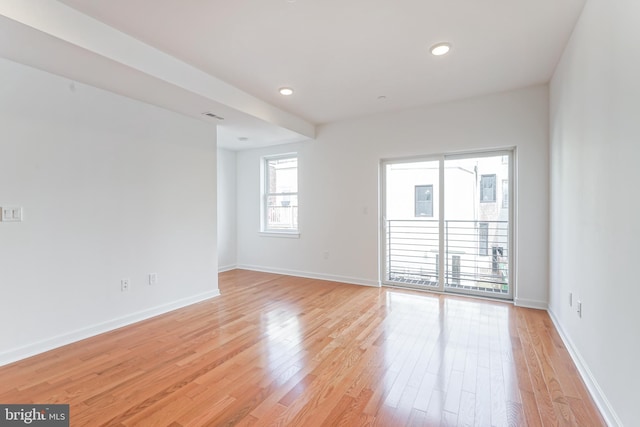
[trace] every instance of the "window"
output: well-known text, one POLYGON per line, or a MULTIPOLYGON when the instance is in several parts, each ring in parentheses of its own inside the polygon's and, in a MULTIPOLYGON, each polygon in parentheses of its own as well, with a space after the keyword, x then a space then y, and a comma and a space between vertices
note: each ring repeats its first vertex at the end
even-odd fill
POLYGON ((479 255, 484 255, 484 256, 488 255, 488 223, 482 222, 484 223, 479 223, 479 255))
POLYGON ((460 285, 461 273, 461 256, 457 255, 453 255, 452 258, 452 269, 451 273, 452 275, 451 280, 451 284, 459 286, 460 285))
POLYGON ((500 270, 499 271, 500 262, 503 256, 504 252, 502 247, 498 246, 494 246, 493 248, 492 246, 492 270, 493 274, 499 274, 500 270))
POLYGON ((508 208, 509 204, 509 184, 508 180, 502 180, 502 208, 508 208))
POLYGON ((263 207, 262 232, 298 232, 298 159, 296 154, 288 154, 280 156, 264 158, 263 192, 262 209, 263 207))
POLYGON ((480 188, 480 203, 496 202, 496 174, 490 175, 481 175, 480 188))
POLYGON ((433 217, 433 185, 415 185, 415 217, 433 217))

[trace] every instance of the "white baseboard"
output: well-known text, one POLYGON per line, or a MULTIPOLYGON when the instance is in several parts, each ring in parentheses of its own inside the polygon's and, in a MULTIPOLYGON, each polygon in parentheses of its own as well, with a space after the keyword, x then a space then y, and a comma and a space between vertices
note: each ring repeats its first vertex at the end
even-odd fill
POLYGON ((244 265, 242 264, 237 266, 238 269, 243 269, 247 270, 294 276, 315 279, 352 284, 373 287, 380 287, 380 282, 369 280, 344 276, 316 273, 301 271, 275 268, 251 265, 244 265))
POLYGON ((586 363, 568 335, 564 331, 559 321, 551 309, 547 309, 549 315, 555 327, 559 334, 590 393, 608 426, 613 427, 622 427, 623 425, 586 363))
POLYGON ((93 325, 27 345, 0 353, 0 366, 15 362, 50 350, 107 332, 181 308, 200 302, 207 300, 220 295, 220 291, 217 289, 211 291, 178 300, 173 302, 137 312, 101 323, 93 325))
POLYGON ((519 298, 514 298, 514 305, 520 307, 537 309, 544 310, 548 310, 548 303, 545 301, 536 300, 519 298))
POLYGON ((225 266, 219 266, 218 271, 218 273, 222 273, 228 271, 238 268, 237 265, 229 265, 225 266))

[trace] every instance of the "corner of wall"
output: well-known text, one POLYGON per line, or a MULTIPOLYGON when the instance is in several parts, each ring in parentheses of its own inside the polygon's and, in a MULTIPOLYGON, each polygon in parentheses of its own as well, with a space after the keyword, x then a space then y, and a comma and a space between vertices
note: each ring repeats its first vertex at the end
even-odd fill
POLYGON ((577 348, 573 343, 568 334, 566 334, 558 318, 555 314, 553 310, 550 308, 547 310, 552 321, 571 357, 579 372, 581 377, 590 393, 608 426, 623 426, 622 422, 619 418, 593 374, 577 348))

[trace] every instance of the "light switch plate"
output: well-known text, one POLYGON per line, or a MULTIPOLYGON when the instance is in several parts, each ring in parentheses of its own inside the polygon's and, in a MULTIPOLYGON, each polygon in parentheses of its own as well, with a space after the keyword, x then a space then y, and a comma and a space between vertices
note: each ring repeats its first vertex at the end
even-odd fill
POLYGON ((22 207, 2 207, 2 222, 18 222, 22 221, 22 207))

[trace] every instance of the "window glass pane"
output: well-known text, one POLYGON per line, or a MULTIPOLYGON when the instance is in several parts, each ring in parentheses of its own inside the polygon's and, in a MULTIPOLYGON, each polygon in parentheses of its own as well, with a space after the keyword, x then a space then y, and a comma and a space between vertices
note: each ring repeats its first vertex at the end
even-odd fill
POLYGON ((262 220, 262 227, 263 231, 297 231, 298 227, 298 175, 297 170, 298 160, 295 154, 287 157, 273 158, 266 158, 264 161, 265 170, 263 187, 262 220))
POLYGON ((415 217, 433 217, 433 185, 416 185, 415 188, 415 217))
POLYGON ((386 258, 385 256, 386 280, 394 282, 424 286, 433 288, 438 286, 440 237, 438 220, 439 212, 439 188, 440 168, 438 159, 425 161, 389 163, 385 165, 385 230, 386 258))
POLYGON ((509 156, 495 155, 474 156, 445 159, 445 219, 444 223, 445 271, 445 288, 450 287, 461 293, 467 291, 497 293, 508 295, 510 291, 508 280, 509 276, 509 209, 502 209, 503 197, 509 197, 503 192, 503 185, 508 188, 509 167, 509 156))
POLYGON ((439 161, 420 161, 396 163, 386 165, 386 213, 389 219, 396 220, 412 220, 418 217, 426 217, 430 219, 436 219, 438 215, 438 208, 439 198, 438 194, 439 176, 439 161))
POLYGON ((268 191, 270 194, 275 193, 295 193, 298 191, 297 178, 297 158, 286 158, 282 159, 271 159, 267 161, 269 181, 268 186, 268 191))
POLYGON ((481 197, 480 202, 496 202, 496 175, 481 175, 481 197))
POLYGON ((285 195, 283 196, 268 196, 266 209, 267 228, 272 229, 297 229, 298 223, 298 195, 285 195))
POLYGON ((509 191, 508 193, 509 188, 509 184, 508 180, 502 180, 502 206, 503 208, 507 208, 509 204, 509 191))

